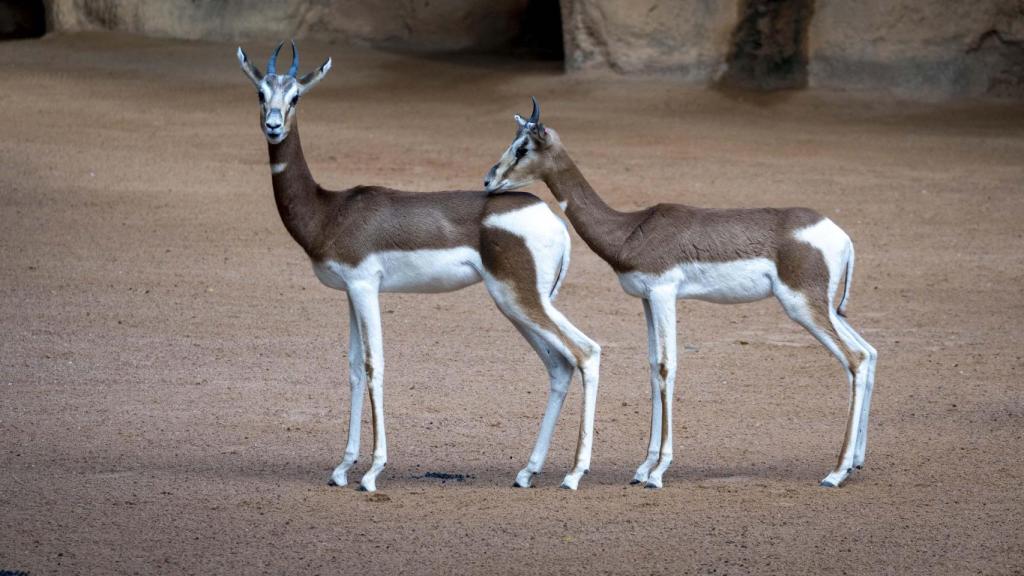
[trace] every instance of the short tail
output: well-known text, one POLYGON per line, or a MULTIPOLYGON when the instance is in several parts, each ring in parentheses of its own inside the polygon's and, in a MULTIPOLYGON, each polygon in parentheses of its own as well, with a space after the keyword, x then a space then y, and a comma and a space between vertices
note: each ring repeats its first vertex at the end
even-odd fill
POLYGON ((571 244, 571 240, 567 229, 564 230, 565 238, 565 247, 563 252, 557 277, 549 296, 553 302, 556 298, 559 290, 567 275, 570 262, 571 244))
POLYGON ((855 253, 852 241, 849 245, 844 284, 844 291, 837 308, 837 312, 840 316, 847 317, 846 309, 851 290, 851 286, 854 269, 855 259, 855 253))

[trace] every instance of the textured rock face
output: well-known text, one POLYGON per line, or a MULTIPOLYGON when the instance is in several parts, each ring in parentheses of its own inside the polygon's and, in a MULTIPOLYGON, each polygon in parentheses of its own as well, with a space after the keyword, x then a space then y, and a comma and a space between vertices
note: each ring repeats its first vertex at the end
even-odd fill
POLYGON ((486 49, 504 45, 519 32, 519 23, 528 0, 249 0, 245 2, 226 2, 214 0, 45 0, 52 30, 70 31, 87 30, 116 30, 165 37, 218 40, 227 39, 309 37, 378 46, 434 51, 486 49))
POLYGON ((50 30, 119 30, 155 36, 210 40, 306 37, 368 45, 428 51, 483 50, 506 47, 544 26, 522 26, 529 14, 541 14, 544 25, 557 23, 546 9, 560 2, 566 70, 609 70, 621 74, 662 73, 696 85, 723 83, 765 89, 805 86, 878 90, 916 98, 982 95, 1024 98, 1024 0, 265 0, 229 1, 207 0, 45 0, 50 30))
POLYGON ((810 77, 812 86, 883 88, 905 95, 957 95, 990 94, 1000 96, 1024 96, 1024 1, 1018 0, 857 0, 818 0, 810 32, 810 77))
POLYGON ((777 68, 791 77, 776 82, 759 80, 743 84, 772 88, 799 85, 806 81, 810 86, 882 90, 900 95, 929 98, 970 95, 1024 96, 1024 0, 817 0, 812 3, 802 0, 679 0, 668 2, 653 0, 562 0, 567 69, 572 70, 606 69, 621 73, 669 73, 691 83, 704 84, 730 79, 733 64, 756 71, 772 68, 776 63, 762 57, 773 47, 759 38, 745 49, 751 58, 737 62, 736 56, 744 51, 740 43, 758 33, 780 39, 787 33, 787 19, 750 18, 752 5, 768 14, 808 13, 799 53, 778 42, 779 53, 807 66, 806 77, 783 66, 777 68))
POLYGON ((709 0, 562 0, 562 16, 564 33, 566 66, 569 70, 609 69, 621 73, 670 73, 692 82, 703 83, 721 71, 730 47, 729 39, 737 16, 735 3, 709 0))

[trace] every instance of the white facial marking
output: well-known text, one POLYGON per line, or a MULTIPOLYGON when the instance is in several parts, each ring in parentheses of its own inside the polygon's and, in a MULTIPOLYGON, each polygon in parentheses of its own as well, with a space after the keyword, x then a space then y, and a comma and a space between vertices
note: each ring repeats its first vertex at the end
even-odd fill
POLYGON ((391 251, 372 253, 355 267, 332 260, 314 264, 314 271, 321 282, 330 287, 345 290, 349 284, 377 280, 382 292, 438 293, 457 290, 480 281, 481 260, 478 252, 469 246, 449 249, 428 249, 409 251, 391 251))
POLYGON ((287 167, 287 163, 272 163, 271 168, 272 174, 279 174, 283 172, 287 167))

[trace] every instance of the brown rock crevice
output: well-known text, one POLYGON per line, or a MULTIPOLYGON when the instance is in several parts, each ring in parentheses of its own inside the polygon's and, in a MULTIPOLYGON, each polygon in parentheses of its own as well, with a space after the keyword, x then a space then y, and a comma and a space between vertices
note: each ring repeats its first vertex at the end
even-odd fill
POLYGON ((732 37, 731 48, 727 57, 727 69, 719 80, 720 85, 746 89, 771 90, 801 88, 807 86, 807 33, 814 9, 813 0, 743 0, 739 18, 732 37))

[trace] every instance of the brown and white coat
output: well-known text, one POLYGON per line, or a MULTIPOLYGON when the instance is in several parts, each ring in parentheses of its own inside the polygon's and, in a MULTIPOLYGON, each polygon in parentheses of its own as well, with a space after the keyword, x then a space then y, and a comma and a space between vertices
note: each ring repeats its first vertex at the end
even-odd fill
POLYGON ((315 182, 305 161, 298 132, 296 106, 299 98, 330 70, 330 58, 315 72, 297 80, 298 58, 293 43, 293 64, 287 75, 276 75, 275 62, 281 46, 273 53, 265 76, 259 72, 239 47, 238 56, 241 67, 259 91, 261 105, 260 126, 268 141, 274 196, 285 228, 311 259, 315 273, 323 284, 347 292, 349 307, 349 376, 352 395, 347 446, 342 460, 332 473, 331 484, 346 485, 348 472, 358 457, 363 394, 369 387, 374 435, 373 463, 360 482, 361 488, 372 492, 387 459, 383 404, 384 363, 379 298, 380 292, 439 292, 456 290, 482 281, 497 305, 540 356, 550 375, 550 396, 537 441, 527 465, 516 475, 517 486, 529 486, 533 475, 540 472, 573 374, 579 368, 584 386, 584 409, 574 467, 564 478, 563 487, 575 489, 590 463, 601 350, 552 305, 569 265, 569 236, 566 226, 538 197, 523 193, 495 196, 482 192, 410 193, 363 185, 340 191, 325 190, 315 182))
POLYGON ((661 488, 663 474, 672 460, 672 402, 676 368, 676 299, 687 298, 727 304, 755 301, 775 295, 789 317, 809 331, 842 363, 851 387, 848 424, 836 467, 820 482, 825 486, 837 486, 864 463, 869 408, 877 353, 846 321, 845 310, 853 271, 854 249, 849 236, 829 219, 808 208, 715 210, 675 204, 660 204, 635 212, 620 212, 608 206, 587 182, 564 148, 557 133, 539 122, 539 109, 534 100, 534 113, 528 121, 516 115, 518 127, 515 139, 485 178, 485 187, 494 194, 514 189, 538 180, 544 181, 583 240, 614 269, 625 292, 642 300, 648 328, 652 397, 651 429, 647 457, 635 472, 634 481, 661 488), (845 278, 844 291, 838 303, 834 300, 840 283, 845 278))

